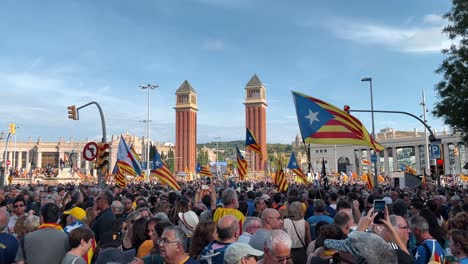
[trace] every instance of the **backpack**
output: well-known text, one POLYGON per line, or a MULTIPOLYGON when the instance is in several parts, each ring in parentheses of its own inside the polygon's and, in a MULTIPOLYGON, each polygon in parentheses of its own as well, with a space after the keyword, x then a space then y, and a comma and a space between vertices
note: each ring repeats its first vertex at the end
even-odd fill
POLYGON ((205 247, 200 255, 200 263, 203 264, 224 264, 224 254, 227 248, 230 244, 226 244, 215 241, 212 241, 205 247), (220 244, 224 244, 226 246, 219 248, 213 250, 212 247, 214 243, 220 244))

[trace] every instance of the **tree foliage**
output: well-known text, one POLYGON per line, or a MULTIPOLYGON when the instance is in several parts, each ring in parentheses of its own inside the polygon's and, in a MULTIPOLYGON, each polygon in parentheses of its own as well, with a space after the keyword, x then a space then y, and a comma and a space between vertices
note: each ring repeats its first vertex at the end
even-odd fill
POLYGON ((468 1, 464 0, 453 0, 452 10, 445 14, 443 17, 449 21, 449 25, 444 28, 443 32, 448 34, 449 38, 454 42, 449 49, 441 50, 446 57, 435 73, 443 74, 443 80, 436 85, 436 90, 439 96, 440 101, 436 103, 433 113, 436 117, 443 118, 445 123, 450 126, 453 130, 462 134, 462 140, 468 145, 468 49, 468 1))

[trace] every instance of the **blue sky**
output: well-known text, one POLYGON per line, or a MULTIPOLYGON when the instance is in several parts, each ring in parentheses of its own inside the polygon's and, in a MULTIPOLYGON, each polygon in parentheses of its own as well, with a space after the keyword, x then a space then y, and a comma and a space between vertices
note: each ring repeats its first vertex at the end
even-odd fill
MULTIPOLYGON (((25 140, 30 136, 35 140, 40 136, 43 141, 57 141, 60 137, 77 140, 102 138, 98 111, 93 107, 81 109, 79 122, 67 118, 67 105, 82 105, 92 101, 100 102, 105 115, 108 135, 128 133, 144 136, 147 111, 147 93, 137 87, 142 84, 156 84, 161 87, 151 92, 151 139, 162 142, 175 142, 175 92, 186 79, 198 93, 198 143, 209 142, 220 136, 222 141, 245 139, 244 86, 255 73, 267 87, 267 143, 290 143, 299 131, 291 90, 302 92, 340 107, 347 104, 353 109, 370 109, 369 83, 361 82, 362 77, 373 77, 374 109, 407 111, 417 115, 423 114, 420 104, 422 89, 426 94, 427 104, 430 110, 437 99, 433 86, 442 78, 434 72, 443 60, 440 50, 451 43, 440 31, 446 23, 440 16, 452 8, 449 0, 341 1, 213 0, 68 1, 25 1, 5 0, 0 2, 0 130, 7 131, 10 121, 18 124, 17 141, 25 140)), ((403 130, 424 129, 411 117, 375 113, 375 130, 387 127, 403 130)), ((428 114, 428 123, 439 131, 443 129, 443 122, 428 114)), ((355 113, 357 117, 371 130, 371 114, 355 113)))

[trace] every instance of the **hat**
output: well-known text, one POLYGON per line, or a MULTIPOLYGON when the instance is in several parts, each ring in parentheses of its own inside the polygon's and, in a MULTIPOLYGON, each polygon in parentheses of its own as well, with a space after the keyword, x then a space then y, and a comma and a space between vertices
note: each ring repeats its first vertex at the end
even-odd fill
POLYGON ((265 200, 270 200, 270 196, 267 194, 263 194, 262 193, 261 198, 265 200))
POLYGON ((86 215, 86 211, 79 207, 73 207, 73 208, 64 212, 63 214, 70 215, 71 215, 77 219, 81 221, 83 221, 85 219, 86 215))
POLYGON ((324 244, 325 248, 334 249, 341 251, 349 252, 357 263, 364 263, 362 261, 363 259, 367 261, 366 263, 378 263, 372 260, 384 258, 386 261, 386 263, 397 263, 397 258, 396 254, 389 244, 379 236, 373 233, 357 231, 352 231, 347 238, 343 240, 325 239, 324 244))
POLYGON ((188 211, 184 213, 180 212, 179 211, 178 216, 181 221, 189 230, 193 231, 199 222, 199 221, 198 217, 195 212, 191 211, 188 211))
POLYGON ((228 246, 226 250, 224 255, 224 259, 225 263, 230 264, 235 264, 239 262, 242 258, 247 256, 249 255, 256 256, 258 257, 263 255, 263 251, 258 250, 253 248, 249 244, 241 242, 235 242, 228 246))

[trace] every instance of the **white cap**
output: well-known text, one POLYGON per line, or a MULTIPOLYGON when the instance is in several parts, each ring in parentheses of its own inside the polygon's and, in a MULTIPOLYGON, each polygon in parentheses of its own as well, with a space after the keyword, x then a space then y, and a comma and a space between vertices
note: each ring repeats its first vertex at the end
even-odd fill
POLYGON ((257 250, 250 246, 249 244, 241 242, 235 242, 228 246, 228 247, 225 252, 224 256, 224 260, 226 264, 237 264, 242 258, 247 256, 249 255, 258 257, 263 255, 263 251, 257 250))

